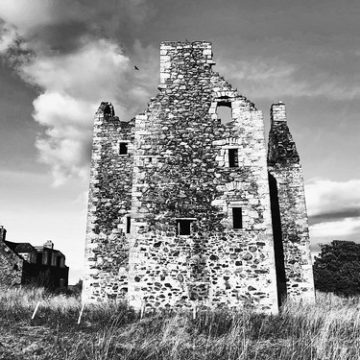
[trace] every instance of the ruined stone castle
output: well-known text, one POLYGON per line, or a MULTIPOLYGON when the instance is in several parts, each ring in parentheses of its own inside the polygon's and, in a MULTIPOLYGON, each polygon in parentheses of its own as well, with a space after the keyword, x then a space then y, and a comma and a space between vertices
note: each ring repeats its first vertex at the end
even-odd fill
POLYGON ((214 63, 211 42, 193 42, 162 42, 160 49, 160 79, 159 92, 151 99, 145 112, 130 120, 116 117, 112 104, 103 102, 95 115, 86 244, 86 275, 84 279, 83 302, 114 300, 125 301, 136 310, 153 311, 157 309, 218 308, 250 309, 275 314, 284 298, 314 300, 314 291, 302 171, 296 147, 288 127, 284 104, 280 102, 271 106, 271 127, 266 155, 263 114, 255 105, 236 90, 221 76, 212 69, 214 63), (224 107, 232 116, 226 121, 219 115, 224 107))

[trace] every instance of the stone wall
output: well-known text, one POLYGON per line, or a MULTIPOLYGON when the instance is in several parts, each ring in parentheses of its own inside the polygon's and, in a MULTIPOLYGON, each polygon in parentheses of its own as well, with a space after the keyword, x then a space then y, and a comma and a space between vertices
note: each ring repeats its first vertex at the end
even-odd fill
POLYGON ((249 101, 238 93, 217 73, 212 71, 213 60, 210 42, 183 43, 167 42, 161 45, 159 93, 151 99, 145 113, 135 117, 135 126, 131 131, 113 116, 104 116, 104 103, 95 117, 94 144, 90 190, 87 247, 88 275, 85 282, 84 301, 104 299, 113 295, 123 300, 125 292, 118 290, 127 288, 126 300, 136 309, 145 308, 147 312, 158 308, 223 307, 245 307, 267 312, 277 312, 276 279, 263 120, 262 113, 249 101), (231 107, 232 121, 225 124, 217 116, 217 106, 231 107), (233 229, 232 208, 242 208, 242 229, 233 229), (120 139, 130 140, 128 157, 124 161, 117 153, 120 139), (191 235, 181 235, 177 233, 179 219, 191 221, 191 235), (229 167, 229 150, 236 150, 236 166, 229 167), (131 218, 131 231, 126 234, 125 217, 131 218), (132 183, 131 192, 128 187, 132 183))
POLYGON ((111 104, 103 102, 96 113, 94 121, 93 148, 91 166, 86 243, 86 265, 87 271, 84 278, 84 286, 87 299, 115 298, 127 294, 128 255, 129 257, 128 240, 126 236, 126 215, 130 214, 131 206, 132 176, 133 164, 134 120, 123 122, 114 114, 114 110, 111 104), (119 155, 121 142, 127 144, 127 154, 119 155))
MULTIPOLYGON (((280 215, 279 230, 278 235, 281 238, 276 238, 277 231, 274 229, 275 242, 282 242, 282 248, 284 267, 284 274, 278 274, 278 278, 282 279, 286 284, 286 289, 282 289, 282 294, 287 296, 293 299, 314 300, 314 288, 307 214, 306 210, 304 189, 302 173, 299 156, 293 139, 289 130, 286 119, 285 106, 283 103, 273 104, 271 110, 271 126, 269 139, 268 163, 270 178, 270 188, 272 191, 272 201, 278 201, 277 205, 280 215)), ((275 227, 275 221, 273 221, 275 227)))
MULTIPOLYGON (((22 276, 23 260, 16 254, 5 244, 4 239, 5 241, 5 236, 2 237, 4 238, 0 239, 0 288, 2 287, 6 288, 10 286, 15 286, 21 284, 22 276)), ((4 234, 7 232, 1 232, 0 234, 1 238, 3 233, 4 234)))
POLYGON ((279 299, 287 295, 303 298, 313 296, 308 230, 301 169, 297 152, 286 123, 285 107, 281 103, 272 107, 272 124, 267 165, 263 117, 259 110, 212 69, 214 63, 210 42, 163 42, 160 49, 160 77, 159 92, 150 101, 145 111, 128 122, 118 120, 110 103, 102 103, 95 116, 93 149, 90 184, 83 302, 115 300, 128 302, 136 310, 153 311, 158 309, 215 308, 245 308, 271 313, 278 312, 279 299), (229 122, 219 118, 219 107, 227 107, 232 114, 229 122))

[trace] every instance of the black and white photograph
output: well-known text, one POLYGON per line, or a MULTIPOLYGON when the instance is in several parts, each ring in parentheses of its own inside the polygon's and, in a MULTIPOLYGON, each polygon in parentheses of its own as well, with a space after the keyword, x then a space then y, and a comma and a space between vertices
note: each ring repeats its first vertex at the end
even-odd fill
POLYGON ((360 1, 351 0, 0 0, 0 360, 360 360, 360 1))

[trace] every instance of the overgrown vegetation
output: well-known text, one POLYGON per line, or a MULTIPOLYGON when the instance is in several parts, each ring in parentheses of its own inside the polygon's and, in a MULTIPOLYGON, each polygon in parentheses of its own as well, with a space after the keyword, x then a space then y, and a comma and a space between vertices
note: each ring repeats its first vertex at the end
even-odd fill
POLYGON ((322 245, 320 254, 315 259, 313 268, 314 270, 314 279, 316 289, 322 292, 329 292, 344 296, 349 296, 360 295, 360 244, 356 244, 355 242, 334 240, 330 244, 322 245))
POLYGON ((332 295, 318 294, 316 305, 287 304, 279 316, 268 316, 250 313, 212 312, 198 313, 195 320, 192 313, 151 315, 140 320, 139 316, 124 306, 96 306, 85 308, 80 326, 77 322, 81 306, 79 299, 62 295, 50 295, 40 289, 13 289, 0 293, 0 359, 12 360, 39 359, 83 360, 87 359, 96 360, 108 359, 145 360, 193 360, 272 359, 295 360, 308 359, 331 360, 360 359, 360 298, 343 299, 332 295), (40 306, 35 319, 30 319, 39 300, 40 306))

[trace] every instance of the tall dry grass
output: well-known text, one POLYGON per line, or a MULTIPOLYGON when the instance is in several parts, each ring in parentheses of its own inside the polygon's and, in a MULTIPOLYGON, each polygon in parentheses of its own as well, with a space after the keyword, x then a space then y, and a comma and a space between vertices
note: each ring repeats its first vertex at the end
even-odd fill
POLYGON ((353 360, 360 359, 360 298, 343 299, 332 295, 318 294, 316 305, 293 303, 287 303, 279 316, 268 316, 246 312, 238 313, 223 311, 200 312, 194 320, 191 313, 149 315, 140 320, 139 315, 122 305, 99 305, 85 308, 81 324, 77 325, 78 316, 81 306, 79 299, 61 295, 53 296, 40 289, 18 289, 0 293, 0 353, 3 359, 28 359, 35 355, 37 359, 96 360, 114 359, 135 360, 161 360, 165 359, 184 360, 204 359, 208 360, 259 359, 300 360, 304 359, 333 360, 353 360), (35 319, 31 320, 32 313, 39 300, 41 304, 35 319))

